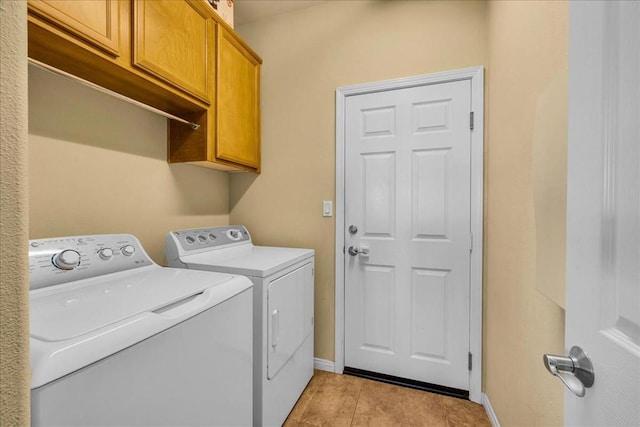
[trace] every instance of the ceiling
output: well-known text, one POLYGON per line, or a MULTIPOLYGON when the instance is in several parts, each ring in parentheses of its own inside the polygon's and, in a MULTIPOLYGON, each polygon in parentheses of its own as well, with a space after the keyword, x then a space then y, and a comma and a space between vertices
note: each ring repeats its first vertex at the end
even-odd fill
POLYGON ((268 18, 323 3, 326 0, 235 0, 233 4, 234 6, 234 25, 238 26, 259 20, 268 18))

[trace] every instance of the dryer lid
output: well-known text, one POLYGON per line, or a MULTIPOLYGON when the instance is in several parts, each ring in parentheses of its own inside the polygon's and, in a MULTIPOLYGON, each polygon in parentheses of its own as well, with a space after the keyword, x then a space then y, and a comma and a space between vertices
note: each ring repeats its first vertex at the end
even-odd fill
POLYGON ((191 268, 201 269, 248 276, 264 278, 293 265, 314 255, 314 251, 310 249, 257 246, 249 244, 203 252, 181 257, 181 261, 191 268))

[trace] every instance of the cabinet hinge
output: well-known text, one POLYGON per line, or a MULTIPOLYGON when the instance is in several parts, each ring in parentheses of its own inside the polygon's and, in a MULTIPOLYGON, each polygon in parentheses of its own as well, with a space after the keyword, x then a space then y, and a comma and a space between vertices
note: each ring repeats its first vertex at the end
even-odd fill
POLYGON ((474 128, 474 112, 470 112, 470 129, 473 130, 474 128))
POLYGON ((471 371, 472 369, 472 354, 470 351, 468 354, 468 370, 471 371))

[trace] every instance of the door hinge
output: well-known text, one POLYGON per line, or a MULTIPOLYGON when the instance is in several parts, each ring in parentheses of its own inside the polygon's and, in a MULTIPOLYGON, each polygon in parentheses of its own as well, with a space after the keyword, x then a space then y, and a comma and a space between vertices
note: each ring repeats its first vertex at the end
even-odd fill
POLYGON ((473 235, 474 234, 470 233, 470 252, 474 251, 473 250, 473 235))
POLYGON ((472 369, 472 354, 470 351, 468 354, 468 370, 471 371, 472 369))
POLYGON ((470 112, 470 129, 473 130, 474 128, 474 112, 472 112, 474 111, 470 112))

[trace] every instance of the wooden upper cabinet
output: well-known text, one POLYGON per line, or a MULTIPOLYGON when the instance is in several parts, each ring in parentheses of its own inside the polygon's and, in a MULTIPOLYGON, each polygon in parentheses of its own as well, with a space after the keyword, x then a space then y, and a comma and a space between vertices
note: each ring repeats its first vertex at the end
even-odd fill
POLYGON ((214 11, 206 0, 28 0, 29 57, 43 63, 158 109, 199 124, 198 130, 173 119, 169 123, 168 160, 225 170, 260 172, 260 72, 262 60, 214 11))
POLYGON ((218 28, 217 89, 217 102, 218 108, 216 158, 242 165, 258 170, 260 166, 260 75, 261 59, 220 24, 218 28))
POLYGON ((120 55, 120 35, 119 8, 120 2, 116 0, 28 0, 29 12, 35 14, 73 35, 114 56, 120 55))
POLYGON ((177 1, 173 0, 139 0, 133 2, 133 64, 149 73, 206 102, 210 101, 214 81, 208 55, 212 50, 214 26, 208 6, 205 2, 194 0, 177 1))

